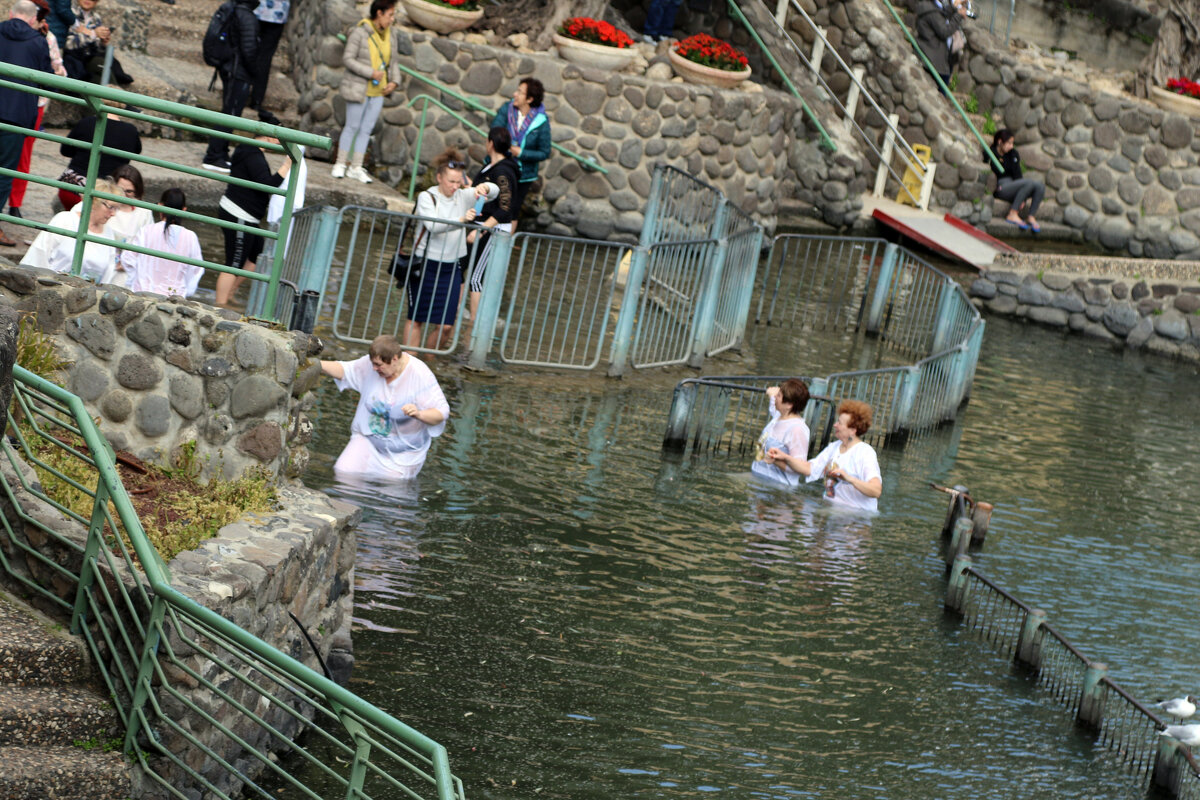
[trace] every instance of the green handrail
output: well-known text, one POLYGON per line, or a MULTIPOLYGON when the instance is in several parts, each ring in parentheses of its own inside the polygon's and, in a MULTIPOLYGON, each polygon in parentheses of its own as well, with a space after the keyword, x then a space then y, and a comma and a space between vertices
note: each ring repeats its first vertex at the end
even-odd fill
POLYGON ((732 13, 749 33, 784 82, 790 93, 800 101, 805 115, 818 130, 821 140, 822 146, 831 151, 837 152, 836 145, 829 136, 826 130, 799 92, 784 70, 778 63, 768 47, 763 41, 756 30, 743 13, 734 0, 728 0, 728 6, 732 13))
MULTIPOLYGON (((117 471, 113 452, 79 397, 20 367, 14 367, 15 403, 27 425, 49 445, 70 453, 95 469, 95 490, 88 489, 37 457, 11 412, 8 416, 10 439, 0 442, 19 487, 0 474, 4 496, 19 519, 0 518, 0 528, 19 555, 14 558, 0 548, 0 561, 13 577, 66 610, 66 602, 15 568, 13 561, 33 560, 78 583, 70 609, 72 632, 84 638, 96 663, 108 668, 102 672, 126 731, 124 749, 150 777, 176 796, 185 797, 152 769, 149 748, 198 780, 207 780, 160 740, 151 725, 152 717, 178 734, 246 784, 253 780, 194 736, 159 705, 155 689, 184 704, 273 772, 310 797, 328 796, 310 788, 216 718, 211 699, 199 705, 173 686, 172 672, 183 673, 320 770, 323 775, 345 786, 345 797, 369 797, 363 786, 368 777, 375 777, 413 797, 420 797, 376 763, 384 756, 435 786, 438 800, 462 800, 461 783, 451 774, 445 748, 189 597, 172 586, 170 573, 145 533, 117 471), (231 682, 252 688, 317 737, 348 755, 345 759, 331 753, 328 765, 232 695, 231 682), (88 521, 48 497, 40 485, 24 477, 13 446, 23 450, 26 460, 95 497, 91 517, 88 521), (20 499, 30 494, 89 527, 84 547, 46 527, 45 516, 29 514, 20 499), (77 573, 31 547, 17 531, 29 525, 38 526, 62 545, 83 555, 77 573), (212 681, 192 667, 200 662, 176 653, 171 640, 223 668, 231 681, 212 681), (281 692, 322 715, 316 723, 276 697, 281 692), (53 425, 84 440, 86 454, 45 428, 53 425), (349 742, 331 741, 328 728, 339 722, 349 742), (277 694, 260 686, 272 680, 280 688, 277 694), (348 778, 336 770, 352 760, 348 778), (429 765, 426 769, 412 763, 415 756, 429 765), (117 535, 117 519, 126 536, 117 535)), ((227 796, 209 782, 213 796, 227 796)))
MULTIPOLYGON (((90 143, 0 122, 0 131, 14 132, 61 144, 90 149, 84 187, 0 167, 0 175, 24 178, 38 184, 81 194, 81 224, 76 232, 57 228, 50 231, 76 240, 70 274, 80 275, 84 243, 111 243, 110 239, 90 234, 85 223, 96 199, 128 204, 234 230, 250 232, 274 241, 275 256, 270 274, 264 274, 228 267, 222 263, 184 258, 161 251, 129 245, 121 249, 168 257, 181 262, 267 283, 266 313, 273 314, 279 286, 279 273, 298 181, 298 170, 291 170, 285 188, 265 187, 260 184, 102 145, 108 114, 152 123, 206 136, 217 135, 235 144, 249 143, 286 156, 295 164, 301 157, 299 146, 330 148, 330 138, 221 113, 16 66, 0 62, 0 87, 48 97, 71 105, 84 106, 97 115, 97 124, 90 143), (100 155, 114 155, 141 163, 229 184, 253 188, 284 197, 284 210, 278 232, 204 215, 165 209, 157 204, 95 191, 100 155), (125 105, 137 106, 167 116, 163 117, 126 110, 125 105), (278 145, 253 139, 260 134, 279 139, 278 145), (229 129, 229 133, 214 131, 215 126, 229 129), (233 133, 234 129, 249 132, 250 136, 233 133)), ((51 230, 49 225, 0 213, 1 220, 39 230, 51 230)))
POLYGON ((892 4, 889 0, 882 0, 910 44, 943 93, 950 101, 959 115, 975 137, 984 152, 994 165, 996 169, 1003 171, 1003 167, 990 147, 969 119, 965 111, 958 102, 924 53, 892 4))

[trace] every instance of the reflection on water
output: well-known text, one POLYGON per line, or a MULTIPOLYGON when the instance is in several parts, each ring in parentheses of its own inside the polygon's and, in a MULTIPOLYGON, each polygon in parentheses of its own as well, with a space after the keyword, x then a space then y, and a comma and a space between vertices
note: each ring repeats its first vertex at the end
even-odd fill
POLYGON ((796 496, 749 481, 747 463, 664 461, 658 449, 674 374, 660 384, 510 376, 503 383, 444 378, 454 417, 417 481, 394 494, 333 483, 330 470, 348 431, 354 400, 323 386, 309 483, 364 506, 356 573, 355 690, 445 746, 470 798, 761 797, 1133 797, 1141 795, 1063 713, 978 640, 944 617, 938 537, 946 500, 926 483, 965 483, 996 505, 991 536, 977 563, 1020 596, 1048 610, 1052 622, 1146 698, 1190 691, 1199 634, 1185 609, 1200 550, 1188 504, 1200 450, 1194 438, 1196 377, 1191 370, 1123 356, 1042 330, 991 320, 973 398, 957 425, 915 437, 904 451, 880 451, 885 487, 877 517, 840 514, 818 501, 816 484, 796 496))

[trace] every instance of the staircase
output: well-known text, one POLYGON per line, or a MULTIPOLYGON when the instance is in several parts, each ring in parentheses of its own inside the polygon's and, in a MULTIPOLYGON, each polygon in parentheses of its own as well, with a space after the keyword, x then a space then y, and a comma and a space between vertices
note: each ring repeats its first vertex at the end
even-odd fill
POLYGON ((82 643, 62 630, 62 626, 41 615, 12 596, 0 590, 0 797, 12 800, 124 800, 132 795, 128 766, 121 752, 120 723, 110 703, 93 688, 92 669, 82 643))

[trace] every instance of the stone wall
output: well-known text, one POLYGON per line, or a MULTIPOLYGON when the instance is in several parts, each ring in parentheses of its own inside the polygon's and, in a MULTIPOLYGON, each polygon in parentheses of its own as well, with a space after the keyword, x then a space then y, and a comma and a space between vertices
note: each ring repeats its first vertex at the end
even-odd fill
MULTIPOLYGON (((496 109, 509 98, 522 77, 537 76, 545 85, 554 141, 604 165, 608 173, 585 172, 575 161, 556 152, 542 167, 544 203, 537 223, 553 233, 635 242, 640 229, 654 165, 662 161, 682 168, 714 184, 734 203, 773 230, 781 198, 798 197, 819 207, 819 213, 834 226, 849 223, 862 205, 857 197, 866 186, 865 163, 852 146, 830 155, 818 147, 797 100, 750 82, 738 90, 720 90, 678 82, 663 56, 656 56, 644 74, 606 72, 573 66, 548 53, 524 53, 488 46, 478 34, 442 36, 400 27, 400 62, 496 109)), ((288 32, 296 63, 295 78, 304 128, 337 137, 344 119, 344 103, 338 93, 343 45, 336 37, 363 16, 350 0, 300 0, 288 32)), ((388 99, 371 148, 377 173, 394 186, 409 173, 420 110, 404 107, 410 97, 438 92, 422 81, 406 77, 398 92, 388 99)), ((425 164, 447 145, 467 147, 476 165, 484 158, 480 136, 433 107, 420 155, 425 164)), ((485 129, 491 119, 475 111, 464 115, 485 129)), ((461 103, 445 96, 446 105, 459 110, 461 103)))
POLYGON ((1191 362, 1200 361, 1200 262, 1139 262, 1144 279, 1111 274, 1079 257, 1043 257, 1035 272, 1027 258, 1002 258, 972 283, 968 292, 974 304, 992 313, 1023 319, 1105 341, 1117 347, 1128 347, 1191 362))
POLYGON ((70 363, 67 388, 82 398, 115 449, 126 449, 147 462, 171 466, 178 447, 193 440, 202 478, 240 476, 247 467, 257 466, 283 477, 299 477, 307 464, 311 424, 304 413, 308 403, 304 396, 319 377, 320 340, 307 334, 275 332, 238 319, 238 315, 177 297, 169 299, 147 293, 134 294, 118 286, 99 287, 85 280, 44 270, 0 269, 0 305, 35 315, 40 330, 53 338, 61 355, 70 363))

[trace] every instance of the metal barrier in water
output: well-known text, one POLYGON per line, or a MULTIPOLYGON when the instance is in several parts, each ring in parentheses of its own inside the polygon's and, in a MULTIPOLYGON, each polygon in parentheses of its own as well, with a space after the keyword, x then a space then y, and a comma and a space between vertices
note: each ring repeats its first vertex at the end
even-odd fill
MULTIPOLYGON (((762 229, 748 215, 730 205, 717 189, 670 166, 657 166, 638 246, 532 233, 494 233, 487 251, 480 303, 466 347, 469 367, 484 368, 493 353, 506 363, 589 370, 599 367, 607 350, 609 375, 621 375, 628 369, 687 363, 698 367, 706 357, 739 345, 743 339, 761 249, 762 229)), ((382 333, 400 334, 406 324, 414 283, 389 275, 392 258, 402 244, 409 249, 423 223, 448 224, 396 212, 350 207, 341 210, 339 226, 348 246, 334 311, 333 332, 341 340, 365 343, 382 333)), ((464 323, 456 324, 441 341, 431 341, 426 332, 436 332, 436 320, 427 323, 420 337, 408 336, 407 345, 418 352, 450 353, 458 346, 464 323)), ((448 223, 471 230, 477 226, 448 223)), ((459 317, 466 303, 465 287, 459 317)))
POLYGON ((985 516, 990 516, 991 505, 975 503, 975 520, 955 508, 960 496, 954 491, 944 532, 949 540, 946 550, 948 575, 945 603, 946 612, 958 615, 968 629, 977 634, 1029 674, 1036 683, 1075 717, 1077 724, 1093 733, 1099 743, 1116 755, 1121 764, 1146 785, 1174 798, 1200 798, 1200 767, 1187 747, 1172 737, 1159 735, 1168 723, 1110 678, 1105 664, 1091 660, 1047 621, 1047 613, 1023 602, 975 569, 968 548, 981 542, 979 518, 981 508, 985 516))
MULTIPOLYGON (((875 412, 870 437, 884 440, 951 421, 968 395, 982 343, 984 321, 954 280, 901 247, 878 240, 780 234, 773 242, 760 292, 756 322, 860 333, 876 337, 885 348, 920 359, 908 366, 851 371, 807 379, 812 395, 834 398, 851 398, 867 402, 875 412)), ((700 455, 721 452, 723 442, 745 442, 759 430, 767 412, 763 389, 787 377, 712 376, 681 381, 674 392, 663 448, 700 455), (726 401, 736 395, 738 413, 730 414, 726 401), (740 413, 747 406, 758 410, 754 415, 740 413), (719 402, 707 396, 714 393, 723 400, 719 402)), ((829 436, 809 422, 814 444, 824 443, 829 436)), ((813 406, 805 416, 830 411, 813 406)))

